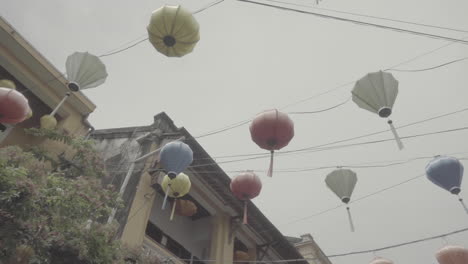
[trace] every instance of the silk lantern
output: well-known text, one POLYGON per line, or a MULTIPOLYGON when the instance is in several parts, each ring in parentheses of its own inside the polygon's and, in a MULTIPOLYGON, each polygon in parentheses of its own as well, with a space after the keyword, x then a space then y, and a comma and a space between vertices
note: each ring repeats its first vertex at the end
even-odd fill
MULTIPOLYGON (((383 118, 387 118, 391 115, 393 106, 395 102, 398 92, 398 82, 391 73, 379 71, 380 72, 373 72, 368 74, 357 81, 352 91, 352 100, 361 108, 377 114, 383 118)), ((392 120, 388 119, 388 123, 397 143, 398 147, 400 150, 404 148, 403 144, 393 124, 392 120)))
POLYGON ((260 194, 262 188, 262 184, 260 179, 255 173, 251 171, 247 171, 237 176, 232 180, 230 184, 230 188, 234 196, 243 201, 244 201, 244 208, 243 223, 246 224, 248 223, 247 209, 248 201, 256 197, 260 194))
MULTIPOLYGON (((189 193, 191 186, 191 182, 188 176, 182 173, 172 178, 167 175, 165 175, 161 184, 162 189, 165 193, 165 197, 163 202, 162 209, 164 209, 167 201, 167 196, 171 197, 175 199, 182 197, 188 193, 189 193)), ((174 202, 172 208, 170 219, 171 220, 173 219, 176 206, 176 202, 174 202)))
POLYGON ((180 141, 174 141, 167 144, 161 149, 159 161, 160 161, 162 167, 166 170, 169 177, 173 179, 177 175, 182 172, 192 163, 193 159, 193 152, 190 147, 186 144, 180 141))
POLYGON ((468 262, 468 249, 464 248, 465 247, 449 245, 439 250, 436 254, 436 258, 439 263, 440 264, 467 264, 468 262))
POLYGON ((196 214, 198 209, 196 205, 196 204, 189 200, 179 199, 178 199, 175 201, 176 205, 175 213, 179 215, 184 216, 190 217, 196 214))
POLYGON ((13 82, 6 80, 2 81, 2 85, 7 87, 0 87, 0 123, 11 124, 16 124, 21 122, 25 120, 29 113, 30 109, 28 101, 26 97, 21 93, 15 90, 15 86, 13 82))
POLYGON ((149 24, 147 28, 149 40, 156 50, 168 57, 181 57, 193 51, 196 44, 200 40, 199 31, 199 25, 191 13, 179 5, 177 6, 170 6, 166 5, 152 12, 149 24))
POLYGON ((80 90, 92 88, 96 87, 104 83, 108 75, 106 69, 106 67, 100 58, 87 52, 75 52, 67 58, 66 62, 66 66, 67 78, 69 82, 68 87, 71 91, 76 92, 80 90))
POLYGON ((348 204, 349 203, 354 189, 357 182, 357 176, 355 172, 351 170, 347 169, 337 169, 328 174, 325 180, 327 186, 339 197, 341 201, 347 205, 346 207, 348 215, 351 231, 354 232, 354 225, 352 219, 351 213, 348 204))
MULTIPOLYGON (((87 52, 75 52, 66 58, 66 70, 68 83, 67 86, 71 92, 77 92, 84 89, 88 89, 96 87, 104 83, 108 75, 107 72, 106 67, 99 57, 96 56, 87 52)), ((58 120, 52 120, 59 109, 72 94, 68 91, 59 103, 47 117, 45 117, 45 127, 52 130, 56 125, 58 120)))
POLYGON ((273 172, 273 158, 275 150, 279 150, 288 145, 291 140, 294 136, 294 126, 293 122, 288 115, 275 109, 274 110, 270 110, 260 113, 252 122, 250 126, 250 132, 252 140, 261 148, 270 151, 270 166, 267 175, 271 177, 273 172))
POLYGON ((460 202, 467 213, 468 213, 468 209, 462 198, 459 195, 461 191, 461 185, 463 176, 464 168, 462 163, 457 159, 452 157, 444 156, 436 156, 426 167, 426 175, 429 180, 436 185, 446 190, 455 195, 458 195, 460 202))
POLYGON ((383 258, 378 257, 380 258, 376 258, 369 264, 393 264, 395 263, 391 261, 383 258))

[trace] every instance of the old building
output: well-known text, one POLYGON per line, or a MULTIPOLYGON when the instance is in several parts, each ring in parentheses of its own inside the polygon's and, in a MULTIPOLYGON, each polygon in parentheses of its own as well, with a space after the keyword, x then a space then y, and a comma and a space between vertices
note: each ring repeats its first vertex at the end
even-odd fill
POLYGON ((174 263, 206 263, 228 264, 233 263, 236 250, 245 252, 251 260, 273 261, 278 260, 300 260, 293 263, 306 263, 298 251, 275 227, 260 211, 253 203, 249 202, 249 226, 241 223, 243 204, 230 193, 230 179, 193 137, 183 128, 177 128, 169 117, 164 112, 154 116, 154 123, 148 126, 98 130, 91 135, 98 143, 98 147, 104 154, 110 176, 105 182, 113 184, 122 191, 125 207, 117 212, 115 219, 120 225, 119 234, 123 242, 132 247, 144 247, 147 253, 164 260, 170 260, 174 263), (163 193, 159 184, 160 177, 164 175, 158 164, 158 148, 173 140, 182 140, 191 147, 194 153, 194 161, 185 173, 190 177, 192 184, 189 194, 183 198, 193 201, 198 207, 197 213, 191 217, 177 216, 173 221, 169 221, 170 209, 162 210, 163 193))
MULTIPOLYGON (((17 88, 28 100, 33 113, 32 117, 14 126, 5 124, 0 124, 0 146, 12 145, 43 144, 43 139, 24 134, 24 128, 39 127, 39 121, 42 116, 46 114, 50 114, 55 107, 61 100, 69 90, 67 87, 67 81, 62 73, 58 70, 10 25, 0 16, 0 79, 7 79, 14 82, 17 88)), ((87 117, 96 107, 89 99, 80 92, 74 92, 67 100, 55 116, 58 121, 58 129, 74 135, 85 135, 92 127, 87 121, 87 117)))
POLYGON ((310 264, 332 264, 328 258, 323 252, 310 234, 303 234, 300 238, 292 237, 287 237, 287 238, 307 261, 310 264))

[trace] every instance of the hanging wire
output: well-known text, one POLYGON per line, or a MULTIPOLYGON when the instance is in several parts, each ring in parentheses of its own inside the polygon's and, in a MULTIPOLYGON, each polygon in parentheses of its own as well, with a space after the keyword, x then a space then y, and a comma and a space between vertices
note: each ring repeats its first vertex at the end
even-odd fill
POLYGON ((383 17, 376 16, 357 13, 351 12, 332 9, 326 8, 321 8, 313 6, 282 1, 274 0, 264 0, 262 1, 284 4, 301 7, 311 8, 317 10, 321 10, 336 13, 345 14, 362 17, 375 19, 388 21, 402 23, 412 25, 425 27, 439 29, 452 31, 459 32, 468 33, 468 30, 462 29, 450 28, 452 27, 446 27, 415 22, 402 20, 383 17))
MULTIPOLYGON (((443 237, 450 236, 466 232, 468 231, 468 227, 442 234, 410 241, 404 242, 383 247, 365 250, 342 253, 327 255, 326 258, 333 258, 349 256, 356 255, 367 254, 371 253, 375 255, 377 251, 378 252, 386 250, 420 243, 433 240, 442 238, 443 237)), ((315 260, 318 258, 312 258, 293 259, 277 260, 267 260, 263 261, 253 260, 233 261, 233 263, 280 263, 299 262, 303 262, 309 260, 315 260)), ((216 262, 219 260, 208 259, 198 261, 205 262, 216 262)), ((185 261, 189 261, 191 259, 183 259, 172 257, 170 259, 185 261)))
POLYGON ((435 69, 439 68, 452 64, 466 60, 468 57, 464 57, 459 59, 458 59, 447 62, 439 65, 427 68, 417 69, 390 69, 387 71, 405 72, 421 72, 435 69))
POLYGON ((468 228, 462 228, 464 229, 459 229, 454 231, 442 234, 429 237, 415 240, 401 243, 383 247, 367 250, 348 252, 347 253, 333 254, 326 257, 330 258, 341 257, 346 256, 362 254, 364 254, 381 251, 413 244, 419 243, 436 239, 457 234, 468 231, 468 228))
POLYGON ((417 31, 400 28, 378 24, 351 19, 335 16, 318 13, 297 9, 274 5, 247 0, 237 0, 237 1, 259 5, 268 7, 275 8, 286 11, 290 11, 305 14, 311 15, 323 18, 331 19, 345 22, 349 22, 360 25, 369 26, 375 27, 383 29, 406 33, 438 39, 446 40, 456 42, 467 45, 468 41, 462 39, 458 39, 439 35, 433 34, 417 31))
POLYGON ((288 112, 288 114, 313 114, 320 113, 334 109, 347 103, 352 99, 352 97, 348 97, 346 100, 338 104, 331 107, 326 108, 324 109, 312 111, 298 112, 288 112))

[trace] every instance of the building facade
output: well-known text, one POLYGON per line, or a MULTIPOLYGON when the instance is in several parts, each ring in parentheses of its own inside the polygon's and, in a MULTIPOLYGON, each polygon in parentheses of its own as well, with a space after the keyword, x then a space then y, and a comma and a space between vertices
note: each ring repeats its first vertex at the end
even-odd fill
POLYGON ((292 237, 286 237, 290 242, 308 262, 310 264, 332 264, 331 262, 318 245, 314 240, 311 234, 305 234, 300 236, 300 238, 292 237))
MULTIPOLYGON (((45 140, 28 135, 24 132, 24 128, 40 127, 39 119, 46 114, 50 114, 55 107, 62 99, 69 90, 67 87, 67 81, 63 74, 59 71, 29 43, 10 25, 0 16, 0 79, 8 79, 15 83, 17 91, 21 92, 28 99, 30 107, 33 113, 32 117, 14 126, 5 124, 0 124, 0 147, 10 145, 18 145, 22 146, 43 144, 45 140)), ((66 133, 78 136, 85 135, 92 127, 87 120, 88 115, 93 112, 96 107, 89 99, 80 92, 74 92, 67 100, 60 109, 55 116, 58 122, 57 129, 64 131, 66 133)), ((52 150, 57 149, 54 143, 48 142, 48 149, 52 150)))
POLYGON ((248 260, 259 261, 298 260, 293 263, 307 263, 298 251, 274 226, 252 202, 248 203, 249 225, 242 225, 243 203, 230 194, 230 179, 193 137, 183 128, 177 128, 164 112, 154 116, 154 123, 148 126, 98 130, 94 131, 92 136, 97 142, 98 149, 104 153, 107 167, 110 176, 105 182, 116 186, 122 193, 125 207, 116 213, 115 220, 119 225, 119 236, 124 243, 131 247, 143 247, 149 255, 174 263, 203 263, 230 264, 234 261, 248 260), (192 183, 191 191, 184 198, 196 203, 198 209, 196 214, 190 217, 177 215, 173 221, 169 220, 170 209, 161 209, 164 194, 160 187, 161 177, 165 175, 158 162, 158 149, 174 140, 182 140, 191 147, 194 153, 194 162, 184 173, 188 175, 192 183))

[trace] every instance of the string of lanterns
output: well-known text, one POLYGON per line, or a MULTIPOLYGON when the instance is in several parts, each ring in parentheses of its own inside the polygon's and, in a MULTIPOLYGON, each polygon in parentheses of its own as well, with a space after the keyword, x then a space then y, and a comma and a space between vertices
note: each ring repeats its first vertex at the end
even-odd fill
MULTIPOLYGON (((168 57, 182 57, 192 52, 200 39, 199 26, 192 13, 180 6, 171 6, 165 5, 152 13, 147 29, 150 42, 157 51, 168 57)), ((193 216, 198 211, 196 206, 192 201, 180 199, 190 192, 191 184, 190 177, 183 173, 193 161, 193 152, 187 144, 179 141, 166 144, 161 150, 159 160, 161 165, 167 173, 164 177, 161 186, 165 194, 162 209, 166 207, 168 197, 174 198, 170 219, 174 218, 175 213, 184 216, 193 216)), ((98 57, 87 52, 75 52, 67 58, 66 65, 68 92, 50 114, 40 118, 41 128, 53 129, 58 125, 54 115, 73 92, 96 87, 104 83, 107 77, 106 67, 98 57)), ((382 118, 390 118, 398 93, 398 82, 391 73, 379 71, 369 73, 357 81, 351 92, 353 100, 357 106, 376 114, 382 118)), ((294 137, 294 124, 287 114, 274 109, 259 113, 252 121, 249 129, 252 141, 261 148, 270 151, 270 162, 267 176, 273 176, 274 152, 287 146, 294 137)), ((426 166, 426 175, 431 182, 455 195, 460 193, 463 174, 463 165, 454 157, 437 157, 426 166)), ((32 115, 27 99, 9 82, 0 82, 0 123, 15 124, 22 122, 32 115)), ((233 195, 244 203, 243 223, 248 225, 248 201, 258 196, 262 188, 261 178, 250 170, 233 177, 230 186, 233 195)), ((325 184, 345 204, 349 203, 357 181, 357 173, 351 170, 339 168, 326 175, 325 184)), ((468 250, 458 246, 446 246, 436 253, 436 258, 440 264, 468 264, 468 250)), ((390 129, 400 150, 404 147, 391 119, 387 119, 390 129)), ((393 264, 392 261, 377 257, 371 264, 393 264)), ((354 232, 354 225, 349 206, 346 206, 351 230, 354 232)), ((462 198, 458 198, 464 209, 468 214, 468 209, 462 198)))

